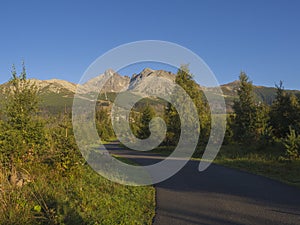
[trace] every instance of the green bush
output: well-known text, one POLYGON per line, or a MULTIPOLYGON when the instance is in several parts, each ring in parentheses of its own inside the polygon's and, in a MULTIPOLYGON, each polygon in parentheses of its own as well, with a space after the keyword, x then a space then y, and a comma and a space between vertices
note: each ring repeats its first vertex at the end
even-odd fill
POLYGON ((299 156, 299 152, 298 152, 300 145, 300 136, 296 134, 296 131, 290 127, 289 130, 289 134, 288 134, 286 139, 284 139, 285 152, 285 156, 287 159, 294 160, 298 158, 299 156))

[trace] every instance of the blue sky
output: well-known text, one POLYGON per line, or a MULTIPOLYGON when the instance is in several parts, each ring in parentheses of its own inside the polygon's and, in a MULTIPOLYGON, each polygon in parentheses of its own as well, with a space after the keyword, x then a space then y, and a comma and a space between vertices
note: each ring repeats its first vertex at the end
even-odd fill
POLYGON ((181 0, 165 1, 129 1, 13 1, 1 1, 0 6, 0 83, 8 80, 10 76, 10 69, 13 62, 20 71, 21 60, 25 60, 29 77, 44 79, 58 78, 74 82, 78 82, 86 69, 95 59, 110 49, 129 42, 141 40, 161 40, 174 42, 190 49, 200 56, 211 68, 220 83, 226 83, 236 80, 241 70, 245 71, 255 84, 272 86, 280 80, 284 80, 284 87, 291 89, 300 89, 300 1, 294 0, 281 1, 271 0, 231 0, 185 1, 181 0))

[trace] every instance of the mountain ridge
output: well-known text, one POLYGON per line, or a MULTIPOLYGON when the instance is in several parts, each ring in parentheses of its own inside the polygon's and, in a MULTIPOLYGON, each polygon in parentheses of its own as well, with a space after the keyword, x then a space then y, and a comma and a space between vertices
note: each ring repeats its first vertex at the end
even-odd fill
MULTIPOLYGON (((163 70, 154 70, 150 68, 146 68, 137 74, 134 74, 130 77, 121 75, 111 69, 107 70, 103 73, 93 78, 82 84, 77 84, 65 80, 57 79, 41 80, 33 78, 29 80, 37 85, 41 97, 44 101, 47 107, 51 107, 51 104, 56 105, 66 104, 71 107, 74 95, 78 89, 80 90, 80 94, 95 93, 99 93, 99 86, 103 85, 100 92, 105 93, 117 93, 121 91, 128 90, 138 93, 143 93, 146 89, 148 93, 155 93, 155 91, 151 89, 153 85, 151 85, 152 79, 149 78, 164 78, 174 83, 176 75, 171 72, 163 70), (101 83, 106 79, 108 79, 104 85, 101 83)), ((235 81, 220 85, 224 96, 228 112, 232 112, 232 107, 235 99, 237 99, 237 93, 239 86, 239 81, 235 79, 235 81)), ((259 86, 253 85, 254 98, 259 102, 263 102, 270 105, 276 97, 276 87, 259 86)), ((161 92, 172 93, 168 85, 161 85, 161 92)), ((3 96, 3 89, 9 85, 8 82, 0 85, 0 92, 3 96)), ((300 90, 286 90, 299 96, 300 96, 300 90)), ((200 88, 206 88, 200 86, 200 88)))

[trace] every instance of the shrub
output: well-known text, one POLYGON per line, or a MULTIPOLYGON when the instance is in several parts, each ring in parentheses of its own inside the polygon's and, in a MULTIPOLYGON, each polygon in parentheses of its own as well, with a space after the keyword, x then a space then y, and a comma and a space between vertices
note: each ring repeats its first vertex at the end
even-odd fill
POLYGON ((299 157, 299 152, 298 152, 300 145, 300 136, 296 134, 296 131, 290 127, 289 130, 289 135, 288 133, 287 138, 284 139, 285 153, 285 157, 288 159, 293 160, 299 157))

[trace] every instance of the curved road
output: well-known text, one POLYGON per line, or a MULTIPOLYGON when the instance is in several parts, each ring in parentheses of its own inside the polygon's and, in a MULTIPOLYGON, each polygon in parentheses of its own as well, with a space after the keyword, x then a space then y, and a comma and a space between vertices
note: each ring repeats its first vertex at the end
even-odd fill
MULTIPOLYGON (((157 206, 156 211, 156 215, 153 222, 154 225, 176 225, 201 224, 205 225, 218 224, 231 224, 238 225, 247 224, 251 225, 258 224, 267 225, 300 224, 300 189, 295 188, 273 180, 259 176, 213 164, 204 172, 198 172, 199 161, 189 161, 181 171, 169 179, 165 181, 155 185, 157 206)), ((153 164, 164 158, 158 155, 137 152, 123 149, 119 147, 118 143, 113 143, 105 146, 109 149, 111 154, 115 154, 128 158, 142 165, 153 164)))

